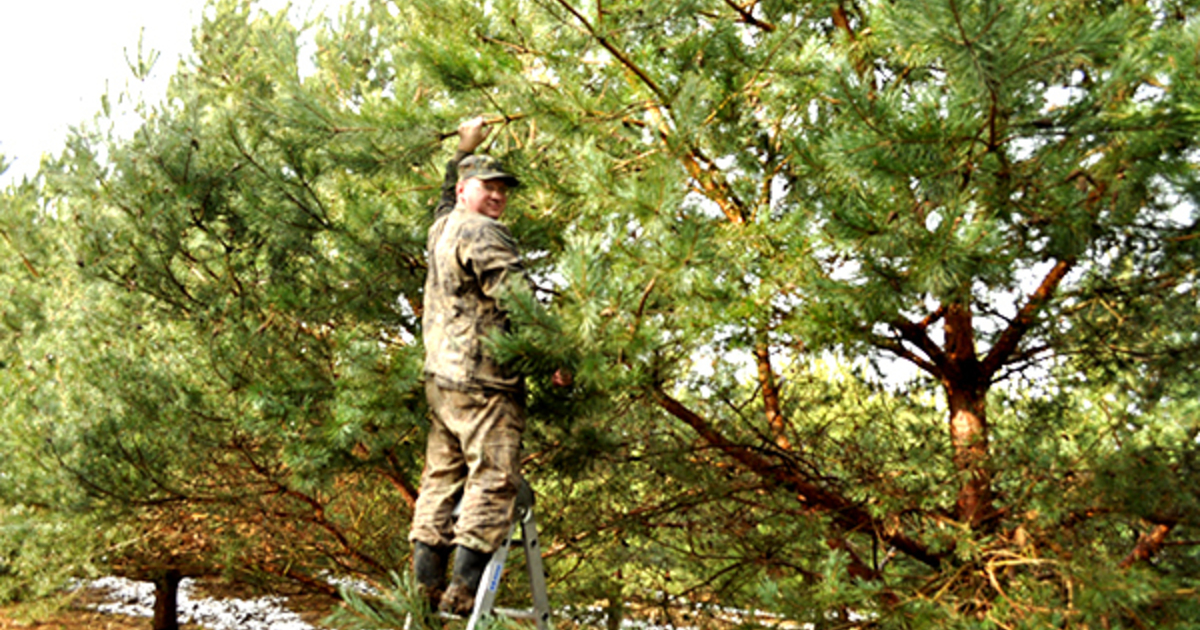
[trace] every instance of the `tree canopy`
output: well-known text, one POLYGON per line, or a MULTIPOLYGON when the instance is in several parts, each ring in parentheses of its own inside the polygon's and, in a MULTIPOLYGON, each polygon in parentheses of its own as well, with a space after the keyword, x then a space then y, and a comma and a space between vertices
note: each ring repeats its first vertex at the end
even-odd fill
MULTIPOLYGON (((165 101, 138 107, 141 125, 129 138, 112 134, 105 110, 29 183, 4 191, 0 213, 4 329, 0 329, 1 435, 9 457, 0 476, 0 517, 29 540, 104 522, 106 537, 72 546, 75 562, 152 578, 166 571, 289 581, 328 592, 330 574, 387 583, 405 565, 407 523, 420 471, 425 420, 419 323, 426 232, 457 121, 481 112, 495 121, 487 151, 504 157, 524 182, 505 214, 540 290, 513 314, 518 327, 494 347, 531 380, 525 470, 538 494, 554 604, 584 611, 599 602, 611 628, 625 616, 664 617, 759 609, 819 627, 1188 627, 1200 614, 1197 596, 1197 343, 1198 6, 1190 2, 919 0, 900 2, 677 1, 580 3, 569 0, 362 2, 304 24, 231 0, 210 3, 165 101), (550 373, 565 365, 577 375, 569 392, 548 387, 550 373)), ((34 570, 10 547, 0 557, 4 583, 27 583, 34 570)))

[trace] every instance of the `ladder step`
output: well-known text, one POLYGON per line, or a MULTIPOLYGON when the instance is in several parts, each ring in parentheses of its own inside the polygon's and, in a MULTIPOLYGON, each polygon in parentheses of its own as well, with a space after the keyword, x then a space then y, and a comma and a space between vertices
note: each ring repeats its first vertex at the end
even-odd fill
POLYGON ((493 613, 514 619, 527 620, 536 620, 541 616, 535 610, 527 609, 493 608, 493 613))
MULTIPOLYGON (((521 620, 534 621, 543 615, 532 609, 516 609, 510 608, 494 607, 491 611, 492 614, 499 615, 514 619, 521 620)), ((459 615, 439 611, 433 614, 438 618, 448 620, 461 620, 469 618, 459 615)))

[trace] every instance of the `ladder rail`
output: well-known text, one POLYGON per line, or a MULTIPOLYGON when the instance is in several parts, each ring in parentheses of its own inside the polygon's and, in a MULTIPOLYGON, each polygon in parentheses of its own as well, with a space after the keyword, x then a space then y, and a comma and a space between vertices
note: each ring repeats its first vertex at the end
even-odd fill
POLYGON ((475 630, 482 618, 496 614, 502 614, 513 618, 534 620, 537 630, 551 630, 549 603, 536 521, 533 512, 534 499, 531 488, 522 479, 516 502, 514 522, 507 537, 497 549, 484 572, 466 630, 475 630), (504 566, 512 546, 519 542, 525 553, 527 571, 534 608, 525 610, 495 608, 495 601, 504 570, 504 566), (518 526, 521 530, 521 538, 515 538, 518 526))

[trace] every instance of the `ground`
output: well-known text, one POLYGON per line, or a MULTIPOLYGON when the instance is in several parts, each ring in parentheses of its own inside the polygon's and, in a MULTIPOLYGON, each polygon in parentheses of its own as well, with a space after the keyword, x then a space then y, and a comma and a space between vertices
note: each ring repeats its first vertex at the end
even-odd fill
MULTIPOLYGON (((0 630, 147 630, 150 626, 150 618, 98 613, 88 609, 88 605, 99 600, 100 593, 85 592, 77 594, 61 602, 36 606, 10 606, 0 608, 0 630)), ((184 630, 201 630, 200 626, 183 625, 184 630)))
MULTIPOLYGON (((82 589, 66 595, 60 600, 29 605, 0 607, 0 630, 148 630, 151 626, 150 618, 97 612, 90 607, 107 600, 108 591, 93 589, 82 589)), ((318 596, 292 596, 287 598, 289 608, 301 616, 304 621, 315 626, 329 613, 335 604, 331 599, 318 596)), ((206 583, 199 587, 202 595, 210 597, 249 597, 254 596, 241 589, 215 583, 206 583)), ((203 626, 195 624, 182 624, 180 630, 205 630, 203 626)))
MULTIPOLYGON (((71 609, 59 611, 45 618, 28 619, 18 613, 19 621, 9 615, 10 611, 0 608, 0 630, 26 630, 30 629, 45 630, 147 630, 150 626, 150 620, 146 618, 137 618, 118 615, 100 614, 89 610, 71 609)), ((199 630, 200 626, 184 625, 185 630, 199 630)))

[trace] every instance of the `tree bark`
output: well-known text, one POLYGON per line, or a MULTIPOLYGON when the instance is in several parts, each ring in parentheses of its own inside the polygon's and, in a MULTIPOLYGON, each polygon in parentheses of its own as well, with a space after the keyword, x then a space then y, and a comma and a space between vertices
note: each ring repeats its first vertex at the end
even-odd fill
POLYGON ((946 392, 949 409, 949 429, 955 466, 960 475, 960 485, 956 499, 956 518, 976 528, 994 512, 989 457, 989 435, 987 419, 987 394, 996 375, 1013 357, 1026 335, 1035 325, 1039 311, 1056 293, 1061 282, 1075 264, 1074 257, 1057 261, 982 360, 977 356, 973 317, 969 301, 944 303, 934 312, 920 322, 913 322, 901 317, 890 323, 902 339, 924 354, 924 358, 889 339, 875 341, 877 346, 907 360, 938 379, 946 392), (943 321, 944 343, 940 347, 928 334, 929 326, 938 321, 943 321))
POLYGON ((755 352, 759 380, 767 423, 774 443, 781 450, 786 452, 792 450, 792 446, 787 436, 787 422, 780 409, 779 396, 771 363, 769 346, 765 342, 756 345, 755 352))
POLYGON ((944 319, 945 347, 945 368, 942 378, 949 406, 949 429, 955 466, 960 476, 960 485, 956 501, 956 514, 958 519, 975 527, 991 513, 992 501, 991 475, 988 466, 989 451, 986 398, 990 383, 989 375, 984 372, 976 354, 972 315, 969 305, 958 303, 947 306, 944 319))
POLYGON ((991 513, 993 498, 991 483, 991 474, 988 468, 988 426, 986 416, 986 389, 979 391, 968 388, 948 387, 950 436, 954 453, 953 461, 960 475, 960 485, 956 501, 956 514, 958 519, 975 527, 991 513))
POLYGON ((178 613, 178 597, 179 585, 183 577, 178 570, 168 570, 154 580, 155 592, 154 614, 152 624, 153 630, 179 630, 178 613))

